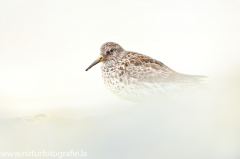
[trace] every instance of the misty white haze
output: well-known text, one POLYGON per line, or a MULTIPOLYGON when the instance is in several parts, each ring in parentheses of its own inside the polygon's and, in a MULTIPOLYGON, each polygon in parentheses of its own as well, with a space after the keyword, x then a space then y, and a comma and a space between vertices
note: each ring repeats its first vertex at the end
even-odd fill
POLYGON ((161 0, 141 1, 112 1, 50 0, 33 1, 3 0, 0 3, 0 116, 3 121, 18 119, 29 119, 28 116, 39 114, 48 114, 74 120, 72 124, 60 125, 51 124, 46 126, 23 126, 17 122, 10 126, 5 123, 0 128, 0 151, 16 151, 45 150, 68 151, 72 149, 79 150, 83 149, 88 152, 88 158, 120 158, 154 158, 225 159, 240 159, 240 101, 239 97, 240 83, 239 61, 240 57, 240 1, 236 0, 227 1, 207 0, 199 1, 195 0, 179 1, 173 0, 165 1, 161 0), (96 65, 87 72, 84 70, 100 55, 100 46, 104 43, 110 41, 118 43, 126 50, 137 52, 147 55, 160 61, 177 72, 188 74, 209 76, 205 82, 209 89, 207 93, 196 96, 186 96, 175 101, 159 101, 140 105, 127 101, 121 100, 105 88, 101 75, 100 64, 96 65))

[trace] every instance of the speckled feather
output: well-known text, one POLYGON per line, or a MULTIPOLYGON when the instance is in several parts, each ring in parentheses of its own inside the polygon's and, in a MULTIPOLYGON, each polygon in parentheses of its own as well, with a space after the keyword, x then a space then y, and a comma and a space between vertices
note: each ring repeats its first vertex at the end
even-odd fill
POLYGON ((159 95, 162 95, 167 92, 177 91, 184 88, 188 88, 193 87, 200 84, 204 76, 185 75, 177 72, 171 69, 161 62, 150 57, 139 53, 129 51, 125 51, 121 46, 117 44, 112 42, 104 43, 101 49, 101 54, 105 57, 101 67, 103 80, 108 89, 118 96, 128 100, 142 98, 159 95), (113 53, 110 53, 110 49, 114 49, 113 53))

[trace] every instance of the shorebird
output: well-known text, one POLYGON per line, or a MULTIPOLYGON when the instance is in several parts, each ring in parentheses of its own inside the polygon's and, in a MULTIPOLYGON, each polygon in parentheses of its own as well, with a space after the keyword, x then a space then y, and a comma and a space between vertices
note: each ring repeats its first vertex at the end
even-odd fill
POLYGON ((142 101, 143 99, 160 98, 170 94, 184 90, 196 87, 197 85, 201 85, 202 78, 206 76, 192 75, 188 75, 177 72, 171 69, 161 62, 150 57, 136 52, 128 51, 124 50, 119 44, 112 42, 107 42, 102 45, 100 49, 100 56, 85 70, 87 71, 95 65, 102 61, 101 69, 102 71, 102 76, 105 84, 110 91, 119 97, 127 100, 134 101, 142 101))

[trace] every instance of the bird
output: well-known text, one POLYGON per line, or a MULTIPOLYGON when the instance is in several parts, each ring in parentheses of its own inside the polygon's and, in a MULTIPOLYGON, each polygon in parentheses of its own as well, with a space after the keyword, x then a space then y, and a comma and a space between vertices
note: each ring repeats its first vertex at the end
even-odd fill
POLYGON ((141 101, 157 99, 173 96, 185 90, 193 89, 201 85, 203 80, 207 76, 197 75, 189 75, 180 73, 173 70, 167 66, 163 63, 155 59, 143 54, 136 52, 131 51, 127 51, 122 47, 118 44, 114 42, 106 42, 101 46, 100 51, 100 56, 85 70, 87 71, 98 63, 102 62, 101 68, 103 81, 107 88, 109 90, 120 98, 126 100, 135 102, 137 101, 141 101))

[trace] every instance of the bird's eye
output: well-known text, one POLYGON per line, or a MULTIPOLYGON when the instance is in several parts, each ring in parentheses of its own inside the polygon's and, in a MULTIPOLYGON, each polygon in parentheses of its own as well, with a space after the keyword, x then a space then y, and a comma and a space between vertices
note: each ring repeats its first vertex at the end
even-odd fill
POLYGON ((111 49, 110 52, 113 52, 114 50, 115 49, 111 49))
POLYGON ((111 53, 108 51, 105 53, 108 55, 111 53))

